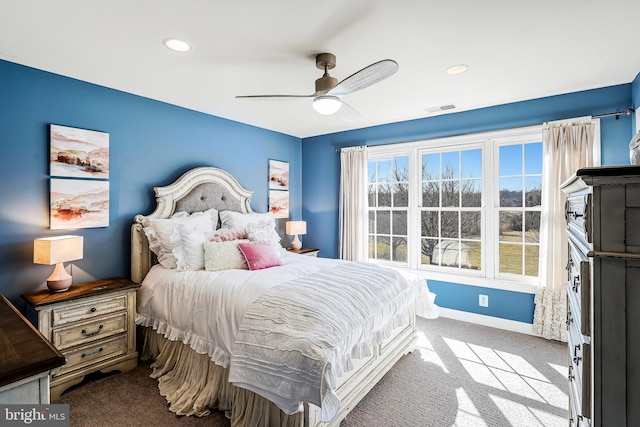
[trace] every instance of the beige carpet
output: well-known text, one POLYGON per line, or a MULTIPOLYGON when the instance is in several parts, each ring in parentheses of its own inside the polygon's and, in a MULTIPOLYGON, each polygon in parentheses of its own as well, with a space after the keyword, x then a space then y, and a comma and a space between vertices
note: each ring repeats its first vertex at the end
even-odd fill
MULTIPOLYGON (((417 350, 400 361, 342 423, 342 427, 415 427, 481 426, 492 427, 567 426, 567 353, 566 344, 442 318, 434 320, 418 319, 419 338, 417 350)), ((149 378, 149 364, 142 363, 135 371, 93 378, 63 394, 55 403, 66 403, 70 405, 71 425, 75 427, 130 426, 199 426, 228 427, 229 423, 222 413, 214 412, 209 417, 179 417, 168 411, 166 400, 158 394, 156 381, 149 378)))

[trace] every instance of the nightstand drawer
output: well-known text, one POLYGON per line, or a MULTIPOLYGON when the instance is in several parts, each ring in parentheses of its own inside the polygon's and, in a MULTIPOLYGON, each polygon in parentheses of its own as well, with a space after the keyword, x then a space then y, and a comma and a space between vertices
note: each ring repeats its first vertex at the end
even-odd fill
POLYGON ((118 311, 124 311, 127 307, 127 298, 126 294, 111 298, 97 299, 92 301, 58 308, 57 307, 52 310, 52 325, 53 327, 91 318, 118 311))
POLYGON ((62 328, 52 330, 52 342, 56 348, 63 350, 73 346, 86 343, 125 332, 127 327, 127 317, 126 312, 121 312, 114 315, 102 317, 93 321, 70 325, 62 328))
POLYGON ((70 372, 101 361, 127 353, 127 335, 122 335, 117 337, 74 349, 68 352, 62 351, 67 359, 67 364, 63 366, 61 370, 52 377, 55 378, 70 372))

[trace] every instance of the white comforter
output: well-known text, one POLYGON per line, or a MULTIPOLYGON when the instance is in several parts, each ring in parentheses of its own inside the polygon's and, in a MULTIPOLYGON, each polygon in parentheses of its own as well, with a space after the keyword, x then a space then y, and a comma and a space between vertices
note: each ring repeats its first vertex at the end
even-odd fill
MULTIPOLYGON (((310 257, 287 253, 283 258, 284 266, 255 271, 241 270, 227 270, 218 272, 169 270, 157 265, 148 273, 138 294, 136 323, 149 327, 173 341, 181 341, 199 353, 208 354, 213 362, 224 367, 229 367, 240 327, 245 321, 244 317, 256 299, 267 291, 279 285, 300 280, 304 277, 330 271, 334 267, 346 265, 347 261, 310 257)), ((300 407, 300 399, 292 399, 283 396, 265 395, 290 414, 300 407)), ((322 407, 323 418, 330 418, 339 405, 339 401, 323 398, 322 407)), ((350 342, 346 352, 371 344, 371 335, 362 337, 362 342, 350 342)), ((344 357, 350 358, 351 354, 336 355, 333 368, 337 371, 348 370, 342 363, 344 357)), ((377 325, 390 320, 388 311, 376 319, 370 320, 377 325)), ((427 291, 423 280, 406 287, 422 287, 427 291)), ((324 386, 331 388, 332 379, 325 379, 324 386)), ((259 387, 253 387, 254 391, 261 393, 259 387)))

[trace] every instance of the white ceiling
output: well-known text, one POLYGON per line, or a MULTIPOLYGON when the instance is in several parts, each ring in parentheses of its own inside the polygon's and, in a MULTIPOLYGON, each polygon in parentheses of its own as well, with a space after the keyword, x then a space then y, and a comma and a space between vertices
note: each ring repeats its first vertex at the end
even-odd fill
POLYGON ((458 111, 631 82, 640 70, 640 0, 540 0, 534 1, 500 0, 247 0, 102 0, 0 0, 0 58, 48 71, 298 137, 305 137, 430 116, 429 108, 453 103, 458 111), (325 51, 337 55, 337 67, 329 73, 340 80, 375 61, 389 58, 398 61, 399 71, 389 79, 342 98, 362 114, 358 120, 347 120, 339 116, 321 116, 312 109, 310 100, 280 101, 259 101, 236 99, 236 95, 271 94, 313 94, 315 80, 323 74, 315 66, 314 55, 325 51), (176 53, 165 48, 161 40, 177 36, 193 46, 190 53, 176 53), (469 64, 470 72, 455 76, 446 75, 445 68, 460 63, 469 64))

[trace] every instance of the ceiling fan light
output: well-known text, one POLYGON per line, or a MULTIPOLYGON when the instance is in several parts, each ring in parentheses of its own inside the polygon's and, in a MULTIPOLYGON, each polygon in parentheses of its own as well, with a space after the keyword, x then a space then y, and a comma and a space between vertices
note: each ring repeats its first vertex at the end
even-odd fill
POLYGON ((315 98, 313 102, 313 108, 319 113, 325 115, 330 115, 335 113, 339 110, 341 106, 341 102, 338 97, 334 96, 323 95, 315 98))

